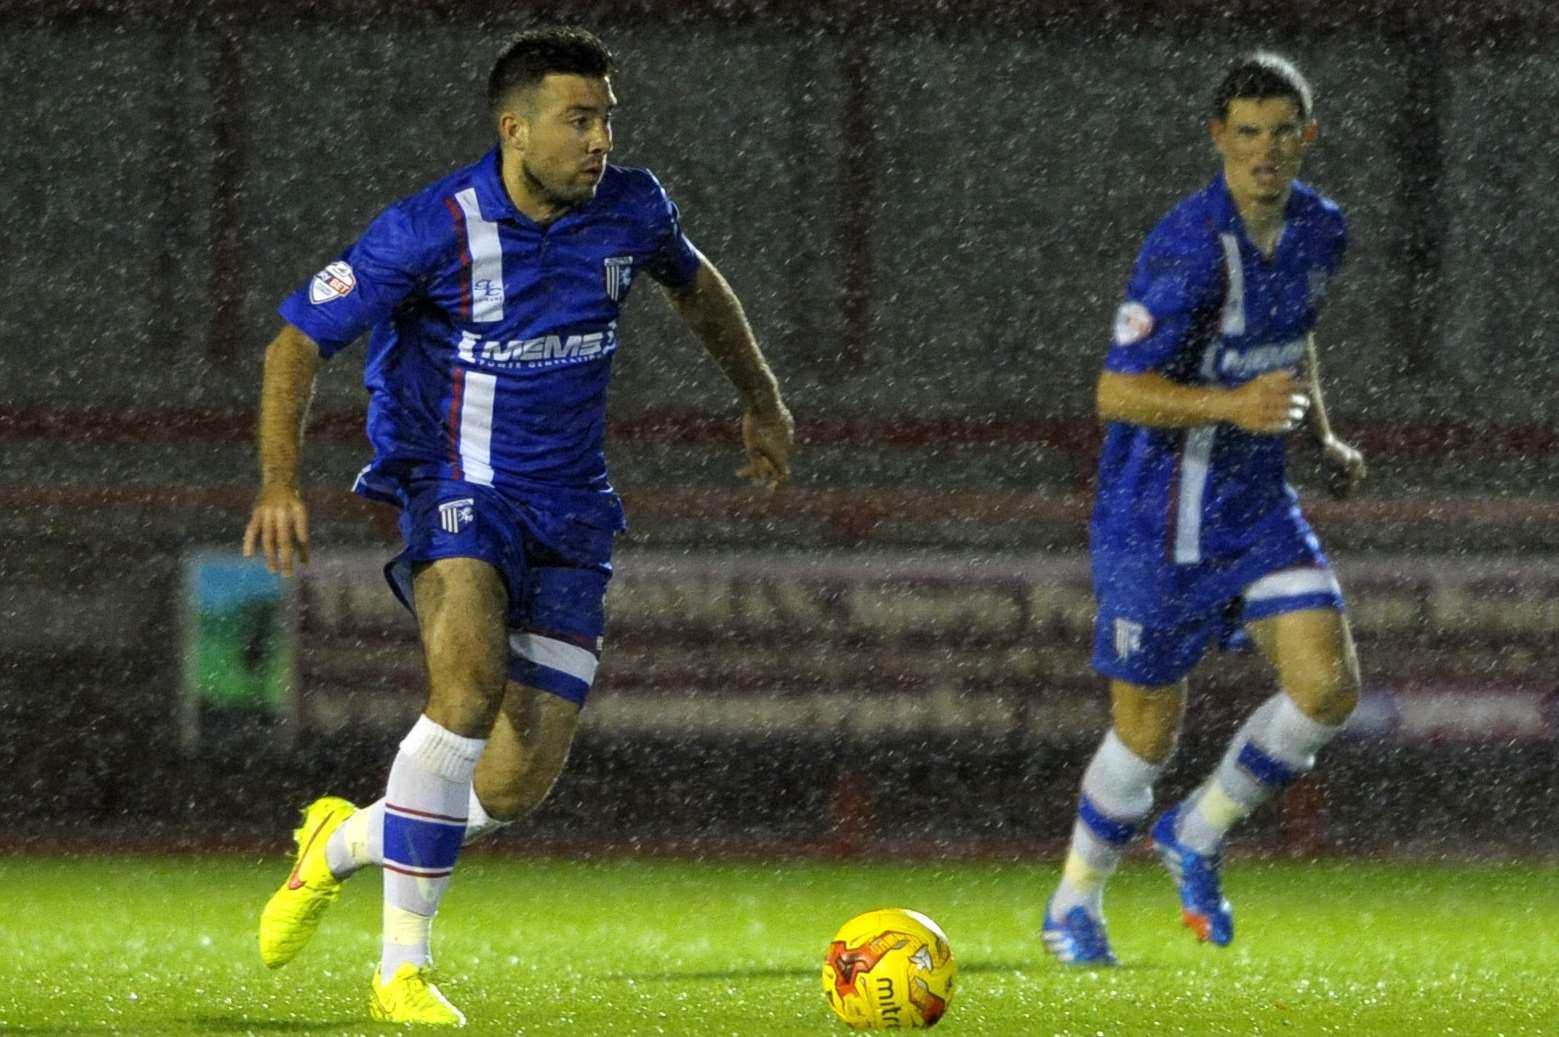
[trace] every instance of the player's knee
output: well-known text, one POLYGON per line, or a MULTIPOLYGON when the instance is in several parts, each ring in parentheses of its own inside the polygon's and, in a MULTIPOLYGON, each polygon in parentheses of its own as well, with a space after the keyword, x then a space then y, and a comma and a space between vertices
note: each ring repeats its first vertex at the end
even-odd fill
POLYGON ((1357 675, 1345 676, 1329 687, 1320 707, 1319 714, 1314 719, 1333 726, 1338 726, 1346 722, 1358 704, 1360 696, 1360 687, 1357 675))
POLYGON ((435 673, 430 670, 430 677, 427 713, 437 722, 472 737, 487 737, 501 705, 504 684, 501 671, 497 676, 477 671, 446 671, 435 673))
POLYGON ((1323 668, 1308 679, 1294 682, 1297 686, 1288 689, 1290 695, 1303 713, 1316 722, 1336 727, 1345 722, 1357 706, 1361 694, 1360 678, 1356 667, 1344 664, 1323 668))
POLYGON ((487 738, 498 710, 498 700, 482 695, 478 689, 457 685, 435 685, 430 690, 425 714, 435 722, 465 737, 487 738))
POLYGON ((506 680, 505 667, 506 645, 495 646, 467 632, 451 637, 426 636, 425 660, 429 682, 429 715, 456 730, 485 737, 502 703, 506 680))
POLYGON ((1167 729, 1138 727, 1124 730, 1118 724, 1116 730, 1121 742, 1135 755, 1150 764, 1160 766, 1167 762, 1174 754, 1178 747, 1179 732, 1177 727, 1171 727, 1167 729))
POLYGON ((1171 711, 1160 708, 1115 711, 1114 728, 1121 741, 1134 755, 1155 766, 1165 764, 1177 750, 1180 730, 1180 715, 1178 711, 1171 711))

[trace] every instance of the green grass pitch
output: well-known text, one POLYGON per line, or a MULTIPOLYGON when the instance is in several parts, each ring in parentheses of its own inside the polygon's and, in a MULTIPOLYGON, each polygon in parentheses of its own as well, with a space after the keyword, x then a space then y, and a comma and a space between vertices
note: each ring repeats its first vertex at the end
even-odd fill
MULTIPOLYGON (((953 863, 730 863, 629 859, 572 862, 473 856, 462 864, 434 932, 442 989, 470 1016, 472 1034, 842 1035, 820 992, 819 961, 832 932, 853 913, 877 906, 913 906, 942 923, 960 966, 960 988, 937 1033, 1005 1035, 1535 1035, 1559 1035, 1559 866, 1233 860, 1226 883, 1236 907, 1238 939, 1228 950, 1202 947, 1180 926, 1168 880, 1147 860, 1133 860, 1111 887, 1108 907, 1120 969, 1069 971, 1046 960, 1036 937, 1055 862, 1020 865, 953 863)), ((0 1034, 341 1035, 405 1032, 368 1022, 363 1004, 377 945, 379 882, 373 874, 355 879, 298 961, 270 973, 257 960, 254 925, 259 908, 289 867, 283 858, 0 858, 0 1034)))

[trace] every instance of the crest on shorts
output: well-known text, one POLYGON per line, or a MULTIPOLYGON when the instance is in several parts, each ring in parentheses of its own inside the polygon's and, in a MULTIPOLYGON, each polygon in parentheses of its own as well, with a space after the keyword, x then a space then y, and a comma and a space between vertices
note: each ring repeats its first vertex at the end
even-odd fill
POLYGON ((633 256, 615 256, 604 258, 603 263, 604 286, 608 296, 615 302, 620 301, 626 294, 630 285, 633 273, 633 256))
POLYGON ((1114 621, 1114 644, 1117 658, 1123 660, 1140 651, 1142 647, 1143 624, 1117 617, 1114 621))
POLYGON ((349 295, 356 286, 355 273, 346 261, 337 261, 329 264, 312 279, 309 289, 310 303, 321 304, 349 295))
POLYGON ((448 533, 455 534, 474 520, 474 498, 463 498, 440 503, 438 508, 441 528, 448 533))

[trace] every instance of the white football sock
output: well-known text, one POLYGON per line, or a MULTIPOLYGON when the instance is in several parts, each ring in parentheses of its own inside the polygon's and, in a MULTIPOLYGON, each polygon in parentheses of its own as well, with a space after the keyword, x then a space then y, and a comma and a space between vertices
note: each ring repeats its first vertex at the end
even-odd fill
POLYGON ((385 798, 383 834, 385 921, 380 977, 390 977, 404 963, 424 964, 430 962, 430 924, 446 889, 463 840, 472 776, 486 740, 460 736, 423 716, 403 741, 391 769, 385 798))
POLYGON ((1315 753, 1339 733, 1342 727, 1321 724, 1304 715, 1286 693, 1280 692, 1262 704, 1237 731, 1214 774, 1187 801, 1175 833, 1180 842, 1200 854, 1216 853, 1229 830, 1286 786, 1315 767, 1315 753))
MULTIPOLYGON (((364 867, 383 864, 383 834, 384 798, 379 799, 355 813, 334 832, 325 849, 327 865, 336 879, 345 880, 364 867)), ((468 846, 513 823, 513 821, 494 818, 484 809, 472 785, 468 803, 468 818, 462 846, 468 846)))
POLYGON ((1083 906, 1093 917, 1101 917, 1103 886, 1118 865, 1124 851, 1153 806, 1152 787, 1167 763, 1153 764, 1134 754, 1121 740, 1112 727, 1106 735, 1084 775, 1078 811, 1062 879, 1051 901, 1051 918, 1061 919, 1076 906, 1083 906))

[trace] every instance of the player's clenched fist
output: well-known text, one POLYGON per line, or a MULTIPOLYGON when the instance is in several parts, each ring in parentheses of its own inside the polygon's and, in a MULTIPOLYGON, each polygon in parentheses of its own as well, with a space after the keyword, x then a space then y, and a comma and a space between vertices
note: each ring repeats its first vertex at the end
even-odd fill
POLYGON ((301 565, 308 562, 308 533, 307 510, 299 492, 294 488, 267 485, 261 489, 244 535, 243 556, 252 557, 257 546, 264 556, 269 572, 290 576, 294 571, 294 554, 301 565))
POLYGON ((1247 431, 1260 434, 1283 434, 1294 430, 1303 421, 1311 402, 1294 373, 1288 370, 1263 373, 1229 392, 1229 421, 1247 431))
POLYGON ((794 420, 784 404, 779 403, 776 410, 761 412, 750 409, 744 413, 742 421, 742 436, 749 462, 738 474, 771 491, 778 488, 789 477, 789 458, 794 448, 794 420))
POLYGON ((1365 477, 1366 467, 1362 452, 1334 436, 1328 436, 1319 444, 1327 471, 1327 489, 1335 499, 1345 499, 1353 495, 1365 477))

